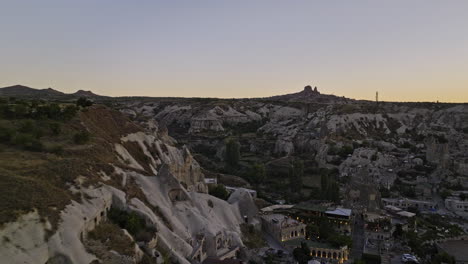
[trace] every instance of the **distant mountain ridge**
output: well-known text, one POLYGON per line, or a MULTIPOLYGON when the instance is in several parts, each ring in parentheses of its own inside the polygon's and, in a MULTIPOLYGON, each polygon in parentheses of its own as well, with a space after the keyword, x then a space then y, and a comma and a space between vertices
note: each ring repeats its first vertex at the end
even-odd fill
MULTIPOLYGON (((30 97, 35 97, 47 99, 69 99, 83 97, 97 99, 114 98, 114 97, 98 95, 90 91, 80 90, 74 93, 69 94, 58 91, 51 88, 43 89, 38 89, 20 85, 8 86, 0 89, 0 96, 30 97)), ((254 100, 268 100, 290 102, 313 103, 340 103, 347 102, 353 99, 332 95, 322 94, 318 91, 317 87, 313 88, 308 85, 301 92, 262 98, 247 98, 254 100)), ((154 97, 146 97, 150 99, 154 97)))
POLYGON ((84 97, 93 98, 103 98, 108 96, 103 96, 95 94, 91 91, 80 90, 74 93, 68 94, 52 89, 53 88, 39 89, 33 88, 21 85, 15 85, 11 86, 0 88, 0 96, 28 97, 53 98, 61 99, 72 98, 84 97))

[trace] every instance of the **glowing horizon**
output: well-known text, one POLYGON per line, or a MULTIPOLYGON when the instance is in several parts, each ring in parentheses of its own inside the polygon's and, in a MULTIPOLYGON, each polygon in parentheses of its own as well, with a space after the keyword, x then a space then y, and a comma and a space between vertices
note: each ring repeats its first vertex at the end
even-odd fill
POLYGON ((67 93, 90 89, 96 94, 116 96, 251 98, 272 96, 298 92, 306 85, 318 86, 320 92, 355 99, 374 100, 376 90, 381 101, 468 102, 468 28, 468 1, 394 1, 386 3, 367 1, 340 2, 322 1, 231 1, 142 1, 137 5, 124 1, 93 1, 65 2, 56 0, 20 1, 5 3, 0 11, 0 35, 3 41, 0 50, 0 87, 19 84, 35 88, 51 88, 67 93))

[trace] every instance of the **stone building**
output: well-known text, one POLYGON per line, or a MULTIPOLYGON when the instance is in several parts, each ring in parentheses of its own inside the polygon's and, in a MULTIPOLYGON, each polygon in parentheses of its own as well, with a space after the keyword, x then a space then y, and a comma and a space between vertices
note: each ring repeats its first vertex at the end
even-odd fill
POLYGON ((207 253, 204 249, 206 248, 205 241, 205 236, 201 234, 200 234, 190 241, 191 246, 193 247, 193 251, 190 257, 192 261, 192 263, 201 263, 208 257, 207 253))
POLYGON ((309 240, 301 239, 294 239, 284 243, 286 247, 292 250, 297 247, 301 247, 301 243, 306 243, 311 253, 310 253, 313 259, 330 263, 343 263, 349 259, 349 250, 347 246, 337 247, 333 247, 332 245, 325 243, 321 243, 309 240))
POLYGON ((341 208, 337 207, 336 209, 330 210, 325 211, 325 216, 328 218, 329 222, 333 224, 336 230, 345 234, 350 234, 352 230, 352 211, 351 209, 341 208))
POLYGON ((280 214, 270 214, 268 215, 264 215, 261 217, 262 221, 262 226, 263 230, 271 235, 276 239, 283 242, 286 241, 299 238, 305 238, 305 231, 306 225, 302 223, 287 216, 280 214))
POLYGON ((461 200, 459 197, 455 196, 451 196, 446 199, 445 200, 445 205, 446 209, 447 209, 454 212, 468 212, 468 198, 464 199, 466 200, 461 200))
POLYGON ((412 207, 417 209, 420 210, 433 210, 437 209, 437 205, 435 202, 429 201, 418 200, 403 198, 404 199, 383 198, 382 197, 382 202, 384 206, 394 206, 405 210, 412 207))
POLYGON ((203 245, 203 249, 206 253, 208 257, 213 258, 220 260, 231 259, 235 259, 237 256, 240 249, 233 241, 232 237, 230 234, 223 232, 219 232, 213 236, 206 236, 206 241, 203 245))

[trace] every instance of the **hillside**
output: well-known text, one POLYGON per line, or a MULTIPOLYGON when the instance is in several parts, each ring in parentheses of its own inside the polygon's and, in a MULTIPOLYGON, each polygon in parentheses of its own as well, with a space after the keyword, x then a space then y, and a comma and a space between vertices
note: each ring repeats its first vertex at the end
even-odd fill
POLYGON ((12 86, 0 88, 0 96, 10 97, 27 98, 32 99, 30 98, 43 99, 52 99, 69 100, 76 99, 80 97, 84 97, 96 99, 104 99, 108 97, 102 96, 94 94, 93 92, 89 91, 80 90, 74 93, 68 94, 55 90, 51 88, 43 89, 37 89, 21 85, 12 86))
POLYGON ((168 129, 169 133, 180 142, 187 144, 204 168, 219 173, 240 175, 254 184, 251 174, 255 163, 266 167, 268 176, 259 188, 269 200, 284 199, 294 202, 309 198, 326 198, 325 194, 320 194, 316 190, 321 188, 321 178, 328 177, 342 184, 342 188, 349 188, 349 184, 343 184, 343 176, 363 172, 365 177, 359 180, 359 184, 365 183, 377 193, 379 186, 391 186, 399 174, 415 180, 420 173, 403 161, 421 158, 426 169, 435 173, 431 176, 435 182, 448 178, 451 185, 468 184, 468 105, 464 104, 371 102, 338 98, 336 102, 332 100, 314 100, 320 98, 320 93, 309 87, 299 93, 262 99, 236 100, 201 99, 166 100, 156 98, 142 101, 120 101, 117 107, 136 122, 154 120, 168 129), (304 184, 300 194, 282 186, 289 186, 288 172, 290 164, 295 159, 301 159, 306 165, 304 184), (225 152, 227 142, 232 140, 239 143, 240 149, 240 161, 236 168, 227 168, 225 152), (360 157, 368 157, 367 162, 360 157))
MULTIPOLYGON (((444 207, 443 199, 468 188, 468 104, 369 102, 321 94, 310 86, 297 93, 267 98, 244 99, 123 97, 119 98, 92 97, 91 92, 79 91, 77 97, 36 97, 36 92, 18 86, 0 99, 0 188, 2 195, 0 206, 0 254, 15 263, 70 263, 160 263, 164 262, 197 263, 209 256, 218 259, 236 255, 244 260, 258 260, 256 256, 265 243, 259 233, 261 229, 257 208, 279 203, 298 204, 309 201, 322 201, 359 211, 382 213, 383 199, 411 199, 444 207), (238 187, 254 189, 259 198, 255 198, 244 189, 238 187), (218 184, 208 186, 205 177, 218 184), (234 192, 229 194, 224 185, 234 192)), ((463 234, 464 219, 458 214, 448 215, 443 208, 440 213, 451 217, 444 234, 413 234, 411 248, 421 255, 426 251, 423 241, 463 234)), ((430 217, 419 216, 420 222, 430 229, 430 217)))
POLYGON ((242 246, 240 225, 243 221, 238 203, 256 208, 250 195, 239 193, 238 198, 229 203, 207 194, 203 173, 188 149, 175 147, 173 140, 154 123, 146 127, 136 124, 117 111, 98 105, 78 109, 70 115, 64 110, 76 106, 66 103, 59 105, 52 103, 33 105, 33 101, 17 100, 3 101, 0 113, 1 120, 0 147, 0 187, 2 194, 0 205, 0 255, 10 263, 88 263, 98 259, 111 263, 133 263, 137 261, 149 261, 157 256, 167 258, 174 262, 188 263, 191 258, 196 256, 199 238, 211 244, 217 236, 222 236, 228 248, 242 246), (21 109, 25 111, 10 116, 10 109, 21 109), (131 234, 126 236, 120 228, 124 228, 131 234), (36 114, 39 108, 45 114, 40 116, 36 114), (157 238, 157 249, 152 241, 157 238), (112 249, 118 254, 108 254, 112 249), (25 125, 35 129, 24 129, 25 125))

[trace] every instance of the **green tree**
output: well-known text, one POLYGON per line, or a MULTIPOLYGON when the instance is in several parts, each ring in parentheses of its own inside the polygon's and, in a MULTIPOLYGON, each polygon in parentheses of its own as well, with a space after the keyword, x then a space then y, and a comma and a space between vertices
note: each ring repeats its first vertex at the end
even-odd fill
POLYGON ((313 224, 308 224, 306 227, 306 234, 307 238, 316 238, 320 233, 319 227, 317 225, 313 224))
POLYGON ((306 242, 301 242, 301 248, 306 256, 307 256, 307 260, 308 260, 312 259, 310 257, 311 254, 310 249, 307 244, 306 242))
POLYGON ((301 247, 300 247, 293 249, 293 256, 296 261, 300 264, 306 264, 308 262, 309 258, 309 257, 304 251, 301 247))
POLYGON ((19 118, 24 118, 28 115, 29 111, 28 107, 26 105, 22 104, 16 104, 14 107, 15 118, 21 119, 19 118))
POLYGON ((443 263, 454 264, 455 262, 455 261, 454 257, 449 255, 450 254, 444 253, 440 253, 436 255, 431 261, 432 264, 439 264, 443 263))
POLYGON ((0 142, 3 143, 9 143, 11 141, 14 134, 14 133, 13 129, 6 127, 4 127, 0 126, 0 142))
POLYGON ((250 177, 252 182, 257 186, 262 183, 265 179, 266 175, 265 167, 263 164, 259 163, 254 163, 251 168, 250 171, 250 177))
POLYGON ((50 131, 51 131, 53 135, 59 135, 61 132, 61 124, 57 122, 53 122, 49 124, 50 131))
POLYGON ((90 134, 86 131, 82 131, 77 133, 74 135, 74 140, 75 144, 83 144, 87 143, 90 139, 90 134))
POLYGON ((445 189, 441 192, 440 193, 441 198, 445 200, 448 196, 451 196, 451 192, 449 190, 445 189))
POLYGON ((321 176, 321 191, 322 195, 321 195, 324 199, 326 195, 326 191, 328 188, 328 175, 322 173, 321 176))
POLYGON ((303 161, 298 159, 294 159, 290 164, 289 173, 290 187, 291 191, 295 192, 299 192, 302 188, 302 179, 304 172, 304 165, 303 161))
POLYGON ((93 105, 93 101, 90 100, 84 97, 80 97, 76 102, 76 104, 79 108, 80 106, 86 108, 84 107, 88 107, 92 105, 93 105))
POLYGON ((319 232, 320 236, 318 237, 322 240, 326 240, 330 238, 329 237, 333 235, 335 231, 334 230, 331 224, 329 223, 327 218, 320 218, 319 221, 319 232))
POLYGON ((63 109, 62 114, 62 119, 66 121, 72 119, 76 114, 78 110, 78 108, 76 106, 72 105, 68 105, 63 109))
POLYGON ((209 194, 223 200, 227 200, 229 196, 229 192, 226 190, 225 186, 221 184, 216 184, 218 185, 210 186, 209 189, 209 194))
POLYGON ((226 143, 226 147, 225 156, 227 164, 233 168, 237 167, 240 159, 240 145, 237 141, 233 139, 229 139, 226 143))
POLYGON ((344 235, 337 234, 333 234, 328 238, 328 242, 333 246, 337 247, 348 246, 348 248, 351 248, 352 246, 352 241, 351 237, 344 235))
POLYGON ((460 200, 461 200, 463 201, 467 198, 465 193, 460 193, 459 196, 460 200))
POLYGON ((59 105, 55 103, 53 103, 47 106, 47 116, 52 119, 59 119, 61 116, 61 109, 59 105))
POLYGON ((402 225, 400 224, 396 224, 395 229, 395 231, 393 233, 393 237, 397 238, 401 238, 403 236, 403 232, 402 225))

